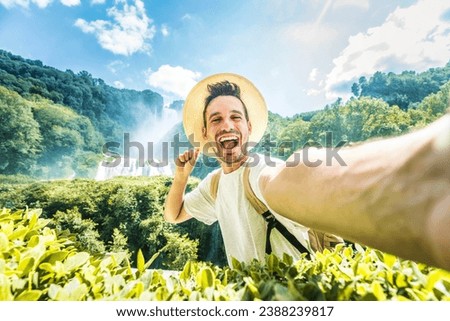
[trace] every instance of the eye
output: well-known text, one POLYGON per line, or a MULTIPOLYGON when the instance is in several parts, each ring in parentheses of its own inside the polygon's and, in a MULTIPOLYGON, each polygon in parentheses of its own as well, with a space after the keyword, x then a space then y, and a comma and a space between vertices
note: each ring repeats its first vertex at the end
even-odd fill
POLYGON ((211 119, 211 123, 219 123, 221 119, 220 117, 216 117, 216 118, 211 119))
POLYGON ((239 115, 236 115, 232 116, 232 119, 237 120, 241 120, 242 118, 243 117, 239 115))

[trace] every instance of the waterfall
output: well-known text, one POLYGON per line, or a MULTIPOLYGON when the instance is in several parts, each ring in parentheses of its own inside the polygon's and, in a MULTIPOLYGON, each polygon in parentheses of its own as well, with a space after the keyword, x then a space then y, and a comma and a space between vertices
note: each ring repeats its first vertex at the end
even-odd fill
POLYGON ((104 180, 118 176, 145 176, 168 175, 173 175, 173 171, 174 165, 168 154, 163 152, 162 144, 161 140, 164 136, 173 126, 179 122, 181 117, 180 113, 175 110, 164 107, 160 115, 156 114, 151 114, 146 117, 135 130, 129 133, 124 133, 124 142, 119 145, 123 148, 123 152, 114 154, 117 156, 114 166, 108 165, 103 161, 99 164, 95 178, 97 180, 104 180), (150 165, 153 163, 160 164, 166 164, 163 166, 150 165), (149 156, 149 145, 153 147, 149 156))

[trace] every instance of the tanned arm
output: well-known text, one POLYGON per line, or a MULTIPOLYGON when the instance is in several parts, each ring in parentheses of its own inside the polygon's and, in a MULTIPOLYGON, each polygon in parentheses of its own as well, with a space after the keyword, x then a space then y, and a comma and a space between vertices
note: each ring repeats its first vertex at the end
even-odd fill
POLYGON ((339 155, 346 165, 346 167, 335 160, 327 165, 327 149, 309 149, 308 157, 310 162, 323 161, 318 167, 307 166, 303 158, 295 165, 295 154, 280 168, 270 169, 263 173, 260 184, 263 195, 273 210, 303 225, 336 234, 346 239, 361 243, 400 256, 450 270, 450 113, 427 127, 409 134, 398 137, 370 142, 339 150, 339 155))

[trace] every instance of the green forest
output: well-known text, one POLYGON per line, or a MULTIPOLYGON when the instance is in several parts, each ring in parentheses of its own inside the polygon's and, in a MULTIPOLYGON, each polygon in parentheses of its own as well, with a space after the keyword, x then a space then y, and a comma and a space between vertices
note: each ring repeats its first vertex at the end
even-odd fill
MULTIPOLYGON (((136 128, 143 113, 161 115, 164 101, 159 93, 114 88, 85 71, 76 74, 70 70, 62 71, 44 65, 41 61, 28 59, 0 50, 0 211, 0 281, 0 300, 93 300, 100 299, 201 300, 450 300, 450 273, 351 243, 318 254, 315 259, 295 262, 288 256, 281 258, 268 256, 265 262, 246 264, 235 261, 232 268, 227 266, 218 225, 207 226, 194 220, 177 225, 167 224, 162 218, 163 204, 172 182, 170 176, 136 177, 118 177, 103 181, 93 180, 98 164, 104 157, 102 147, 108 141, 120 141, 123 134, 136 128), (163 271, 177 271, 176 277, 163 271)), ((256 151, 286 160, 294 151, 307 145, 347 145, 380 137, 396 136, 426 125, 443 115, 450 106, 450 62, 445 66, 421 72, 405 71, 400 74, 377 72, 369 78, 362 77, 347 90, 354 95, 346 103, 340 99, 327 106, 318 106, 317 110, 286 117, 270 112, 268 128, 256 151)), ((199 163, 187 189, 193 189, 212 168, 199 163)), ((171 141, 176 134, 187 141, 181 125, 169 129, 163 140, 171 141)), ((183 103, 177 100, 169 107, 178 111, 183 103)))

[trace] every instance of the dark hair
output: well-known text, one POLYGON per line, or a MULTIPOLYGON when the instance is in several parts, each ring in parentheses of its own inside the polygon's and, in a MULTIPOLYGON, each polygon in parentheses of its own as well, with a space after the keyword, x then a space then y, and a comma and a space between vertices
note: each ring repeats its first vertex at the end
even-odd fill
POLYGON ((224 81, 213 84, 207 84, 207 88, 210 94, 206 97, 203 112, 203 118, 204 128, 206 128, 206 111, 208 106, 213 99, 220 96, 232 96, 238 98, 241 102, 243 106, 244 110, 244 114, 247 121, 249 120, 247 109, 245 103, 241 100, 240 93, 240 87, 236 84, 226 80, 224 81))

